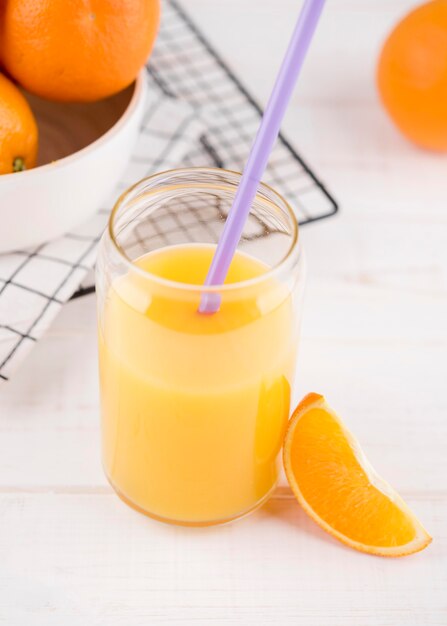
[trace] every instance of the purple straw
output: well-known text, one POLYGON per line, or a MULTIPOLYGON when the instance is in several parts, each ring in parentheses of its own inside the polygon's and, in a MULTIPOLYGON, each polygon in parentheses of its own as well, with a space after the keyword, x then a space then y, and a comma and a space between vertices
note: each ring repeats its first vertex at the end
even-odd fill
MULTIPOLYGON (((254 141, 234 199, 205 281, 206 286, 223 285, 226 276, 240 239, 261 179, 265 169, 273 146, 279 134, 280 126, 317 24, 324 5, 325 0, 305 0, 291 39, 254 141)), ((206 293, 202 295, 199 307, 199 313, 215 313, 220 307, 220 295, 215 293, 206 293)))

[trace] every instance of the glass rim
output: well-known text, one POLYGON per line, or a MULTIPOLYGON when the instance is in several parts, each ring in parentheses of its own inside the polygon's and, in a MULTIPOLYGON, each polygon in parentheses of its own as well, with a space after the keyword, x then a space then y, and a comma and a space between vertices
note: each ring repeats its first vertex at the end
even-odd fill
MULTIPOLYGON (((299 234, 299 225, 295 214, 289 202, 271 186, 261 181, 258 187, 266 189, 278 199, 278 203, 268 199, 262 200, 275 206, 283 204, 292 223, 292 232, 291 241, 286 252, 279 261, 264 273, 252 278, 232 283, 209 286, 185 283, 161 277, 146 270, 137 265, 126 253, 124 249, 117 240, 114 230, 114 222, 120 208, 122 208, 128 197, 139 187, 143 184, 163 176, 193 172, 199 172, 216 173, 220 172, 241 177, 241 173, 236 171, 223 168, 193 166, 184 168, 174 168, 155 173, 136 182, 123 192, 116 201, 109 217, 106 231, 115 249, 128 267, 144 278, 149 279, 162 286, 177 290, 201 293, 218 293, 229 292, 239 289, 248 288, 268 280, 275 276, 288 266, 296 249, 299 257, 300 250, 298 246, 299 234)), ((159 192, 159 189, 155 188, 144 193, 149 196, 159 192)), ((173 189, 184 185, 172 184, 173 189)), ((160 250, 169 247, 164 245, 160 250)), ((170 187, 168 182, 166 188, 170 187)))

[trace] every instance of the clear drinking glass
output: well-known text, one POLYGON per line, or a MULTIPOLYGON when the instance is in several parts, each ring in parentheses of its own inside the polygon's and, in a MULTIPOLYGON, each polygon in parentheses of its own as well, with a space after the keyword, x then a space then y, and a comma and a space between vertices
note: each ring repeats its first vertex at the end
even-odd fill
POLYGON ((239 173, 209 168, 192 168, 159 173, 138 183, 119 198, 101 242, 97 267, 98 313, 103 462, 106 475, 119 496, 133 507, 159 520, 188 525, 207 525, 235 519, 260 505, 274 489, 278 478, 278 457, 288 419, 297 348, 304 272, 296 219, 290 206, 277 192, 265 185, 260 186, 225 286, 203 288, 204 278, 240 179, 239 173), (221 300, 219 312, 205 316, 197 311, 203 293, 219 293, 221 300))

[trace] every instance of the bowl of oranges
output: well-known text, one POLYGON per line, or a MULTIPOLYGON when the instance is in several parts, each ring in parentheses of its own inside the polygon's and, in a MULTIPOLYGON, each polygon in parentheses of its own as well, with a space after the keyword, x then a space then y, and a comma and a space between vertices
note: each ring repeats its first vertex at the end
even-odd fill
POLYGON ((29 247, 62 235, 94 214, 112 191, 127 163, 136 140, 144 109, 146 89, 144 65, 152 49, 159 23, 159 0, 135 0, 131 3, 120 0, 97 0, 93 10, 89 3, 66 3, 59 0, 5 0, 0 6, 0 252, 29 247))

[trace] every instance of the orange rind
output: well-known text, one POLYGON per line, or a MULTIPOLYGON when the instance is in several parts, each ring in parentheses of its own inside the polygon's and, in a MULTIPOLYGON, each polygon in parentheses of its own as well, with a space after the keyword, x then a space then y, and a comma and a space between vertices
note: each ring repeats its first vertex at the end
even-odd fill
POLYGON ((358 442, 326 402, 324 397, 312 392, 304 398, 295 411, 289 423, 286 435, 283 454, 285 471, 292 491, 305 511, 320 527, 345 544, 357 550, 374 555, 397 557, 412 554, 426 548, 431 541, 431 537, 395 490, 375 472, 366 458, 358 442))

